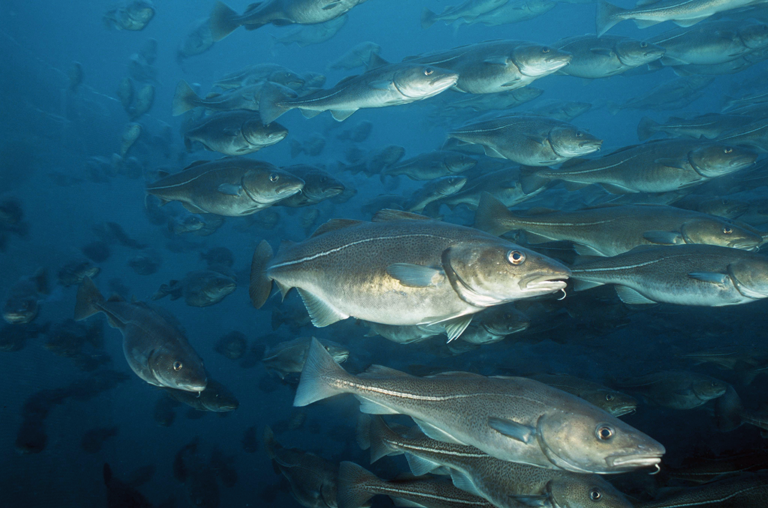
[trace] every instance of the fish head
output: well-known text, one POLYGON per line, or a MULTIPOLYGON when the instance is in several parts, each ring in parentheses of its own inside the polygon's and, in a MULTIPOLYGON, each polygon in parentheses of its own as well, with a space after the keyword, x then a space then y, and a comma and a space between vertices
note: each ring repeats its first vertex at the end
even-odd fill
POLYGON ((462 189, 467 181, 467 177, 454 175, 455 176, 449 176, 443 177, 437 181, 437 190, 439 194, 446 196, 452 195, 462 189))
POLYGON ((202 360, 191 347, 179 347, 161 346, 151 352, 147 360, 148 366, 160 386, 191 392, 202 392, 207 386, 208 381, 206 371, 202 360))
POLYGON ((549 460, 560 468, 573 472, 607 474, 627 472, 638 468, 658 465, 665 450, 664 446, 638 430, 592 405, 578 399, 580 401, 563 409, 555 409, 541 416, 537 424, 537 431, 539 444, 549 460))
POLYGON ((761 23, 751 23, 739 29, 739 37, 745 46, 751 49, 759 49, 768 46, 768 25, 761 23))
POLYGON ((553 73, 569 64, 573 57, 570 53, 564 52, 551 47, 535 44, 524 44, 517 47, 513 50, 513 58, 514 62, 522 74, 531 77, 540 77, 553 73))
POLYGON ((303 189, 304 194, 313 201, 320 201, 331 198, 344 192, 345 188, 344 184, 332 176, 324 172, 311 172, 304 176, 306 183, 303 189))
POLYGON ((728 267, 728 272, 731 279, 739 292, 743 295, 750 298, 759 299, 768 297, 768 262, 761 256, 756 255, 747 259, 743 259, 730 264, 728 267))
POLYGON ((697 397, 702 400, 710 400, 715 399, 723 395, 726 391, 729 385, 726 383, 717 379, 706 376, 695 379, 692 383, 692 388, 697 397))
POLYGON ((320 73, 314 72, 307 72, 303 74, 304 84, 304 89, 306 90, 320 88, 326 83, 326 76, 320 73))
POLYGON ((444 164, 447 170, 452 173, 460 173, 469 170, 477 165, 477 161, 473 158, 461 153, 455 153, 447 156, 444 161, 444 164))
POLYGON ((553 507, 558 508, 632 508, 632 503, 627 500, 624 495, 609 483, 596 475, 563 475, 554 477, 546 484, 546 493, 553 507))
POLYGON ((632 39, 626 39, 618 42, 615 47, 617 56, 621 63, 629 67, 638 67, 661 58, 665 53, 665 48, 643 41, 639 41, 632 39))
POLYGON ((425 99, 436 95, 446 90, 455 84, 459 78, 459 74, 455 72, 428 65, 404 64, 401 68, 394 73, 393 80, 395 86, 403 96, 416 100, 425 99))
POLYGON ((759 155, 754 150, 740 146, 733 146, 716 143, 694 148, 688 155, 689 162, 698 173, 707 178, 713 178, 741 170, 754 164, 759 155))
POLYGON ((294 90, 299 90, 305 85, 306 81, 301 77, 292 71, 285 69, 275 71, 269 75, 268 80, 275 83, 285 86, 294 90))
POLYGON ((257 203, 264 204, 271 204, 295 194, 302 190, 305 182, 301 179, 285 171, 274 168, 268 169, 258 169, 250 170, 243 176, 242 183, 243 188, 252 200, 257 203))
POLYGON ((239 402, 237 398, 218 382, 211 380, 206 388, 200 395, 200 401, 205 408, 213 412, 227 412, 236 410, 239 406, 239 402))
POLYGON ((288 130, 280 124, 273 122, 266 126, 263 125, 260 119, 256 119, 245 122, 241 130, 244 137, 247 142, 253 145, 264 145, 269 146, 277 143, 283 140, 288 135, 288 130))
POLYGON ((529 327, 530 323, 526 315, 510 306, 498 307, 484 311, 484 315, 480 320, 481 325, 485 328, 488 333, 495 336, 504 336, 524 331, 529 327))
POLYGON ((762 236, 739 226, 723 220, 700 219, 687 222, 681 228, 683 238, 687 244, 701 244, 714 245, 745 250, 756 250, 763 241, 762 236))
POLYGON ((224 275, 217 274, 211 276, 206 279, 203 285, 202 290, 208 300, 213 302, 217 302, 233 292, 236 288, 236 281, 231 278, 224 275))
POLYGON ((325 341, 321 343, 326 350, 333 358, 335 362, 340 364, 345 362, 349 357, 350 351, 343 346, 339 344, 329 341, 325 341))
POLYGON ((36 290, 31 286, 29 294, 13 294, 7 299, 3 308, 3 318, 10 324, 23 324, 32 322, 37 316, 39 312, 39 307, 38 300, 35 294, 36 290))
POLYGON ((565 288, 571 270, 558 262, 535 252, 498 239, 483 241, 461 243, 445 250, 442 255, 442 264, 453 288, 462 299, 473 306, 488 307, 518 299, 553 293, 565 288))
POLYGON ((583 156, 598 151, 601 147, 603 141, 593 136, 589 133, 569 125, 561 125, 551 129, 549 135, 549 141, 555 153, 560 156, 569 158, 583 156))
POLYGON ((617 417, 636 412, 637 406, 637 399, 623 393, 612 390, 604 389, 594 391, 587 394, 580 394, 584 399, 607 412, 613 416, 617 417))

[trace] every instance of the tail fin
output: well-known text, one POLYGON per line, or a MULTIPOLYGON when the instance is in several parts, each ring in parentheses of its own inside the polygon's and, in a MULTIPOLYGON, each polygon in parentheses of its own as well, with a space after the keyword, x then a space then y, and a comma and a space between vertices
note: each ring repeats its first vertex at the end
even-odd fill
POLYGON ((190 110, 192 110, 200 104, 201 99, 184 79, 178 83, 172 103, 172 112, 173 116, 179 116, 190 110))
POLYGON ((264 125, 269 125, 283 114, 291 109, 291 107, 282 106, 281 102, 288 98, 293 98, 296 94, 289 88, 270 82, 266 82, 262 87, 259 102, 259 110, 260 116, 264 125))
POLYGON ((369 506, 369 500, 376 494, 375 489, 376 485, 382 483, 382 480, 370 472, 355 463, 344 461, 339 464, 338 476, 337 503, 339 508, 359 508, 369 506))
POLYGON ((425 30, 429 28, 435 23, 437 15, 432 11, 426 8, 422 11, 421 18, 421 27, 425 30))
POLYGON ((241 25, 238 19, 238 13, 219 0, 215 5, 213 10, 210 15, 209 26, 211 33, 214 42, 218 42, 226 37, 241 25))
POLYGON ((649 118, 644 116, 641 119, 638 125, 637 130, 638 139, 641 141, 645 141, 652 136, 657 132, 657 127, 661 124, 649 118))
POLYGON ((302 407, 317 401, 325 399, 344 392, 344 390, 337 387, 337 380, 354 378, 335 362, 333 358, 317 339, 313 337, 303 369, 293 404, 294 407, 302 407))
POLYGON ((742 418, 743 407, 739 396, 733 387, 729 385, 725 393, 715 401, 715 420, 718 429, 723 432, 728 432, 737 428, 743 423, 742 418))
POLYGON ((530 194, 540 189, 548 184, 549 179, 540 176, 539 172, 540 168, 525 166, 521 166, 520 171, 520 181, 522 190, 526 194, 530 194))
POLYGON ((378 416, 373 416, 370 421, 369 428, 370 456, 370 462, 374 463, 384 456, 397 455, 404 453, 392 447, 388 442, 399 437, 386 423, 382 417, 378 416))
POLYGON ((92 281, 89 277, 85 277, 77 293, 75 311, 74 316, 75 320, 83 320, 101 311, 93 304, 104 302, 104 298, 92 281))
POLYGON ((598 36, 601 36, 611 28, 622 20, 621 14, 626 10, 609 3, 604 0, 598 0, 596 23, 596 28, 598 36))
POLYGON ((273 251, 267 240, 263 240, 256 249, 253 256, 251 266, 249 294, 253 306, 258 309, 262 307, 268 298, 272 290, 272 280, 266 274, 267 265, 273 256, 273 251))
POLYGON ((488 192, 482 192, 475 215, 475 219, 473 227, 497 236, 501 235, 507 232, 511 229, 506 223, 506 219, 510 218, 511 214, 505 205, 488 192))
POLYGON ((263 438, 266 450, 270 458, 270 459, 274 459, 277 446, 280 446, 275 439, 274 434, 270 426, 265 426, 263 438))

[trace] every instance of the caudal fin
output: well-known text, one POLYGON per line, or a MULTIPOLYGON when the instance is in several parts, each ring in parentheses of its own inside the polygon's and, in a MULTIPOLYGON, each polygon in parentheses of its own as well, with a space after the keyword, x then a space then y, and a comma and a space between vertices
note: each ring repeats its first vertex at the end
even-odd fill
POLYGON ((337 503, 339 508, 360 508, 369 506, 369 501, 376 493, 376 486, 385 483, 372 473, 357 464, 346 461, 340 463, 338 475, 337 503))
POLYGON ((370 462, 373 463, 385 456, 396 455, 402 454, 403 452, 392 447, 389 442, 399 437, 386 423, 382 417, 378 416, 372 416, 370 420, 368 433, 370 448, 370 462))
POLYGON ((653 136, 657 131, 658 123, 650 118, 643 116, 638 124, 637 131, 638 138, 640 141, 644 141, 653 136))
POLYGON ((725 393, 715 401, 715 419, 718 430, 724 432, 728 432, 734 430, 742 424, 742 416, 743 408, 741 400, 739 396, 733 387, 729 385, 725 393))
POLYGON ((303 369, 293 404, 294 407, 303 407, 317 401, 325 399, 345 392, 337 386, 337 380, 349 380, 353 378, 339 365, 317 339, 313 338, 311 343, 303 369))
POLYGON ((540 189, 548 184, 549 179, 542 177, 539 172, 540 168, 525 166, 521 166, 520 171, 520 181, 522 190, 526 194, 530 194, 540 189))
POLYGON ((104 298, 93 282, 89 277, 85 277, 78 291, 76 298, 76 304, 74 316, 75 320, 83 320, 101 311, 95 304, 104 302, 104 298))
POLYGON ((485 191, 481 195, 475 216, 474 227, 481 230, 497 236, 506 233, 511 229, 505 222, 511 215, 507 207, 491 194, 485 191))
POLYGON ((258 309, 262 307, 268 298, 272 290, 272 279, 269 278, 266 272, 268 263, 273 258, 273 251, 267 240, 263 240, 256 249, 253 255, 251 266, 249 294, 253 306, 258 309))
POLYGON ((221 1, 218 1, 215 5, 209 19, 209 26, 211 33, 214 42, 218 42, 227 36, 241 25, 238 13, 233 10, 221 1))
POLYGON ((285 99, 292 98, 296 96, 295 92, 288 88, 271 82, 266 82, 262 87, 259 102, 259 110, 260 116, 264 125, 269 125, 283 114, 292 108, 281 104, 285 99))
POLYGON ((431 27, 435 23, 437 15, 429 9, 425 8, 422 12, 421 17, 421 25, 422 29, 427 29, 431 27))
POLYGON ((596 28, 598 37, 603 35, 611 28, 622 20, 621 14, 626 11, 626 10, 609 3, 604 0, 598 0, 596 22, 596 28))
POLYGON ((181 80, 178 84, 172 102, 172 112, 173 116, 179 116, 193 109, 199 105, 202 100, 185 80, 181 80))

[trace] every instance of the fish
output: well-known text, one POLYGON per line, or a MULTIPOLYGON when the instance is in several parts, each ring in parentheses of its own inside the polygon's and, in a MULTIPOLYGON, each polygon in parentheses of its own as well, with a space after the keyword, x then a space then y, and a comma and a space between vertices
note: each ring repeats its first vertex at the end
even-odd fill
POLYGON ((210 110, 219 111, 250 110, 258 112, 260 105, 260 98, 265 82, 259 82, 233 89, 221 94, 214 93, 209 95, 205 98, 201 98, 185 80, 181 80, 177 85, 172 102, 172 116, 179 116, 197 107, 203 107, 210 110))
POLYGON ((496 26, 514 23, 532 19, 542 15, 556 7, 558 1, 546 0, 508 0, 507 2, 493 10, 470 19, 463 18, 458 21, 459 25, 463 24, 482 24, 490 26, 496 26))
POLYGON ((210 29, 209 18, 205 17, 197 20, 188 26, 186 33, 180 41, 177 47, 176 54, 176 60, 181 66, 187 58, 203 54, 215 45, 213 39, 210 29))
POLYGON ((263 123, 269 124, 291 109, 300 109, 305 116, 312 117, 324 111, 330 111, 335 120, 343 121, 360 108, 375 108, 407 104, 432 97, 446 90, 455 84, 459 77, 457 73, 436 67, 415 63, 395 63, 382 65, 371 68, 361 75, 347 77, 330 89, 311 92, 303 96, 299 96, 288 88, 269 82, 262 87, 259 109, 263 123))
POLYGON ((236 410, 239 406, 239 401, 230 390, 218 381, 209 378, 206 388, 201 392, 196 394, 188 391, 171 388, 163 388, 166 394, 173 399, 185 404, 199 411, 205 411, 223 413, 236 410))
POLYGON ((124 109, 127 113, 129 111, 132 104, 135 91, 132 79, 125 77, 119 83, 117 91, 117 95, 124 109))
POLYGON ((719 12, 737 9, 755 4, 755 0, 661 0, 657 2, 641 2, 633 9, 624 9, 616 6, 604 0, 598 0, 596 23, 597 35, 601 36, 611 28, 621 21, 632 19, 639 28, 646 28, 665 21, 672 21, 682 27, 688 27, 694 25, 719 12))
POLYGON ((564 240, 573 242, 581 255, 609 257, 621 254, 643 245, 715 245, 743 250, 756 251, 763 242, 763 237, 760 231, 745 224, 701 213, 663 205, 615 205, 599 206, 570 212, 546 211, 534 214, 516 215, 488 193, 482 195, 475 217, 475 227, 493 234, 501 235, 511 230, 525 230, 527 241, 532 244, 564 240))
POLYGON ((242 358, 247 353, 247 338, 242 332, 234 331, 221 337, 216 343, 214 349, 215 351, 232 360, 237 360, 242 358))
MULTIPOLYGON (((137 254, 128 260, 127 265, 140 275, 150 275, 157 272, 158 268, 162 263, 162 259, 157 252, 137 254)), ((93 279, 94 276, 90 274, 86 274, 93 279)))
POLYGON ((413 193, 408 199, 404 205, 405 210, 411 212, 421 212, 426 206, 435 201, 454 194, 460 191, 467 181, 467 177, 460 175, 453 175, 451 176, 445 176, 428 181, 425 185, 413 193))
POLYGON ((507 0, 466 0, 459 5, 455 6, 446 6, 445 10, 439 15, 426 8, 422 11, 421 20, 421 25, 422 29, 426 29, 430 27, 437 21, 442 21, 449 24, 458 20, 462 20, 473 19, 496 9, 507 3, 507 0))
POLYGON ((716 138, 717 142, 725 143, 743 146, 752 148, 762 153, 768 152, 768 118, 764 118, 755 120, 751 122, 746 122, 740 126, 725 132, 716 138))
POLYGON ((451 86, 457 91, 474 94, 494 93, 512 90, 524 87, 541 78, 554 73, 569 64, 572 56, 551 47, 526 41, 502 40, 479 43, 460 47, 451 50, 413 57, 407 57, 406 61, 443 68, 458 74, 458 80, 451 86))
POLYGON ((662 371, 635 378, 619 380, 613 383, 617 386, 638 394, 651 403, 668 408, 680 410, 693 409, 724 395, 728 386, 725 382, 709 376, 688 371, 662 371))
POLYGON ((637 407, 637 400, 630 396, 617 390, 602 385, 596 382, 565 374, 538 374, 531 377, 550 386, 575 395, 602 409, 612 415, 618 417, 634 413, 637 407))
POLYGON ((39 268, 31 277, 23 277, 13 284, 9 290, 3 308, 2 314, 6 322, 12 325, 21 325, 30 323, 36 319, 39 313, 40 308, 39 303, 49 291, 47 276, 47 271, 43 268, 39 268))
POLYGON ((289 69, 281 65, 272 63, 261 63, 250 65, 238 71, 226 75, 214 82, 213 86, 225 90, 231 90, 252 85, 266 81, 270 81, 298 91, 309 84, 306 79, 289 69))
POLYGON ((426 508, 493 508, 492 504, 479 497, 461 490, 446 482, 427 477, 420 477, 384 481, 355 463, 344 461, 339 464, 337 501, 339 508, 356 508, 368 505, 371 498, 377 495, 388 495, 395 502, 401 504, 416 505, 426 508))
POLYGON ((216 270, 198 270, 190 272, 181 280, 172 280, 167 284, 163 284, 156 293, 152 296, 152 300, 157 300, 169 295, 174 300, 184 297, 185 303, 190 306, 197 307, 206 307, 220 302, 235 290, 237 285, 234 274, 221 273, 229 271, 223 268, 216 270))
POLYGON ((687 119, 676 117, 670 117, 665 124, 659 123, 648 117, 642 117, 637 128, 638 140, 644 141, 658 133, 664 133, 671 137, 687 137, 695 139, 716 139, 722 134, 743 125, 748 119, 740 115, 728 115, 717 113, 708 113, 687 119))
POLYGON ((444 199, 439 200, 429 206, 426 210, 436 211, 434 205, 440 205, 444 204, 452 210, 462 204, 472 209, 477 209, 482 193, 487 191, 507 206, 514 206, 534 197, 538 193, 542 193, 545 187, 528 194, 524 193, 519 182, 521 171, 517 168, 506 168, 471 177, 462 190, 444 199))
POLYGON ((375 364, 360 376, 350 375, 340 367, 317 341, 313 341, 294 400, 294 407, 302 407, 338 394, 351 393, 361 402, 361 412, 371 414, 404 414, 412 417, 426 435, 441 441, 473 446, 498 460, 526 464, 540 468, 585 473, 613 474, 658 464, 665 451, 661 444, 582 399, 527 378, 511 377, 488 377, 466 372, 451 372, 421 378, 375 364))
POLYGON ((154 3, 150 0, 125 0, 115 7, 106 12, 103 17, 103 21, 106 27, 118 30, 139 31, 143 30, 153 18, 155 14, 154 3))
POLYGON ((744 304, 768 297, 768 261, 765 256, 736 249, 707 245, 682 245, 671 247, 640 247, 614 257, 585 262, 571 269, 577 291, 606 284, 613 284, 620 299, 625 303, 636 305, 659 303, 715 307, 744 304))
POLYGON ((143 128, 140 123, 129 123, 125 127, 121 136, 120 143, 119 154, 121 157, 125 157, 141 135, 143 128))
POLYGON ((136 94, 134 106, 131 108, 129 113, 131 122, 134 122, 142 116, 150 111, 154 103, 155 95, 155 87, 150 84, 145 84, 136 94))
POLYGON ((327 69, 332 70, 350 70, 359 67, 366 67, 371 59, 372 54, 378 55, 381 51, 381 46, 370 41, 364 41, 354 46, 345 53, 335 60, 327 65, 327 69))
POLYGON ((213 39, 217 42, 228 36, 232 32, 242 25, 248 30, 254 30, 271 23, 277 26, 283 26, 291 24, 309 25, 323 23, 339 18, 358 5, 363 3, 367 0, 267 0, 249 6, 243 14, 238 14, 220 1, 216 3, 210 16, 210 26, 213 39))
MULTIPOLYGON (((265 351, 262 361, 268 371, 273 373, 283 379, 288 375, 294 373, 300 373, 304 366, 311 343, 312 338, 298 338, 293 340, 282 342, 271 348, 265 351)), ((349 357, 349 351, 343 346, 337 343, 326 340, 320 343, 337 363, 344 363, 349 357)))
POLYGON ((640 41, 626 37, 583 35, 563 39, 553 45, 558 49, 573 55, 568 65, 559 70, 559 73, 587 79, 596 79, 614 76, 650 63, 659 59, 665 54, 665 48, 650 41, 640 41))
POLYGON ((106 301, 91 280, 86 277, 78 290, 77 299, 74 316, 78 322, 102 311, 107 316, 110 326, 118 328, 123 335, 123 351, 128 364, 138 377, 153 386, 173 388, 193 392, 201 392, 207 387, 207 374, 202 360, 189 343, 178 325, 170 315, 165 315, 160 311, 152 308, 141 302, 126 302, 116 295, 106 301))
POLYGON ((290 46, 295 43, 300 49, 310 45, 319 44, 327 41, 334 37, 343 27, 346 23, 348 19, 347 15, 343 15, 325 22, 299 27, 287 34, 279 37, 272 36, 273 43, 276 45, 290 46))
POLYGON ((764 431, 768 431, 768 421, 764 412, 758 413, 745 408, 740 397, 736 391, 731 385, 727 385, 723 394, 715 400, 715 421, 718 429, 722 432, 730 432, 744 424, 752 425, 764 431))
POLYGON ((208 151, 215 151, 228 156, 238 156, 253 153, 282 141, 288 134, 288 130, 277 122, 264 126, 257 111, 229 111, 212 114, 184 133, 184 141, 188 151, 191 151, 194 142, 200 142, 208 151))
POLYGON ((611 194, 656 193, 676 191, 698 185, 715 178, 744 169, 754 164, 759 154, 751 149, 717 141, 681 140, 657 140, 650 143, 628 146, 595 160, 573 161, 558 170, 544 169, 523 170, 521 177, 522 190, 527 193, 541 188, 551 181, 560 180, 567 182, 567 187, 572 190, 596 183, 611 194))
POLYGON ((526 315, 516 309, 513 303, 490 308, 481 312, 459 339, 464 342, 475 345, 481 345, 490 344, 504 340, 507 336, 524 331, 529 327, 530 323, 526 315))
POLYGON ((58 281, 62 286, 67 287, 80 284, 85 277, 94 278, 100 273, 101 269, 88 260, 74 260, 63 265, 59 270, 57 274, 58 281))
POLYGON ((470 124, 449 133, 449 137, 454 138, 465 143, 481 145, 488 156, 507 159, 517 163, 529 166, 546 166, 561 163, 575 157, 583 156, 598 151, 603 142, 594 136, 567 123, 536 116, 512 115, 470 124))
POLYGON ((345 189, 345 185, 340 181, 327 172, 317 167, 308 165, 295 165, 286 167, 285 170, 302 179, 305 183, 301 191, 296 194, 278 202, 277 206, 300 207, 314 205, 323 201, 329 199, 342 193, 345 189))
POLYGON ((437 151, 424 153, 383 169, 380 174, 395 176, 404 175, 413 180, 420 181, 431 180, 446 176, 455 175, 474 168, 477 164, 477 160, 463 153, 446 150, 437 151))
POLYGON ((445 333, 445 328, 438 324, 430 325, 418 325, 402 326, 363 322, 369 328, 369 332, 365 336, 380 336, 386 339, 399 344, 408 344, 420 342, 437 335, 445 333))
POLYGON ((308 139, 303 142, 293 139, 291 141, 291 158, 294 158, 298 156, 302 153, 312 157, 320 155, 325 147, 326 142, 325 138, 315 133, 308 139))
POLYGON ((338 218, 323 225, 305 242, 285 246, 275 258, 267 241, 262 241, 254 253, 251 269, 250 297, 254 306, 259 309, 269 296, 274 280, 284 296, 292 287, 297 287, 315 326, 324 327, 351 316, 367 321, 395 325, 411 325, 443 323, 448 327, 450 340, 457 338, 470 322, 473 314, 485 308, 518 299, 553 293, 562 289, 568 276, 567 268, 551 259, 474 229, 445 223, 407 212, 385 210, 377 213, 372 223, 338 218))
POLYGON ((339 163, 340 169, 355 174, 362 172, 368 176, 381 175, 387 168, 396 164, 405 155, 405 148, 397 145, 385 145, 366 154, 354 152, 355 153, 348 152, 347 158, 352 164, 339 163))
MULTIPOLYGON (((415 474, 433 473, 450 475, 454 486, 489 501, 495 506, 512 508, 520 506, 590 506, 598 501, 601 506, 628 508, 633 505, 608 482, 596 475, 546 469, 525 464, 503 461, 488 455, 472 446, 437 441, 409 430, 404 438, 386 425, 381 417, 370 417, 369 434, 371 463, 386 455, 405 454, 411 471, 415 474)), ((362 444, 368 444, 363 429, 362 444)))
POLYGON ((639 508, 670 508, 682 506, 694 508, 698 507, 715 506, 723 508, 756 508, 764 505, 768 499, 768 475, 759 473, 742 473, 735 477, 729 477, 697 487, 671 492, 657 500, 648 501, 635 505, 639 508))
POLYGON ((215 161, 199 161, 189 166, 182 172, 166 176, 146 187, 147 194, 158 197, 164 203, 178 200, 190 213, 208 213, 235 217, 249 215, 269 207, 277 202, 301 191, 304 181, 268 163, 240 158, 226 158, 215 161))
POLYGON ((546 117, 565 122, 569 122, 591 110, 593 104, 586 102, 573 101, 565 102, 545 102, 536 107, 526 112, 526 114, 546 117))

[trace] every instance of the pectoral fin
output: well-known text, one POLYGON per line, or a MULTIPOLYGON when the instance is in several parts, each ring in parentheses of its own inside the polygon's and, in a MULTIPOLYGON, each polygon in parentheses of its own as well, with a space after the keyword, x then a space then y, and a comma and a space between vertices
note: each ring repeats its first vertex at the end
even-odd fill
POLYGON ((392 88, 393 82, 390 80, 375 80, 377 81, 372 81, 367 84, 371 88, 379 90, 387 90, 392 88))
POLYGON ((488 423, 491 428, 504 435, 526 444, 532 443, 536 436, 536 429, 532 427, 515 422, 511 420, 492 417, 488 417, 488 423))
POLYGON ((534 508, 538 508, 543 507, 550 506, 550 504, 548 496, 542 495, 518 495, 510 494, 508 497, 513 500, 517 503, 534 508))
POLYGON ((653 231, 648 231, 643 234, 643 238, 648 241, 656 244, 667 245, 678 245, 684 242, 682 235, 679 232, 667 231, 651 230, 653 231))
POLYGON ((692 272, 687 275, 691 278, 704 282, 725 286, 726 285, 730 277, 726 274, 711 272, 692 272))
POLYGON ((303 301, 312 321, 313 325, 317 327, 324 327, 334 323, 348 318, 349 316, 338 311, 316 296, 304 290, 297 288, 299 294, 303 301))
POLYGON ((631 305, 645 305, 658 303, 644 296, 635 290, 629 287, 617 285, 615 289, 618 296, 623 303, 631 305))
POLYGON ((356 110, 332 110, 331 113, 334 119, 338 121, 343 121, 345 120, 353 114, 354 114, 356 110))
POLYGON ((498 56, 494 57, 489 57, 483 60, 483 62, 487 64, 498 65, 507 66, 508 64, 507 58, 502 56, 498 56))
POLYGON ((419 265, 404 263, 395 263, 388 266, 386 270, 389 275, 398 280, 403 286, 423 288, 435 286, 445 279, 445 273, 440 269, 419 265))
POLYGON ((458 338, 466 329, 471 322, 473 317, 470 313, 470 315, 458 317, 441 323, 445 327, 445 331, 448 338, 448 343, 449 343, 458 338))
POLYGON ((232 184, 224 183, 220 185, 217 190, 221 193, 228 195, 236 196, 240 196, 242 193, 242 186, 232 184))

